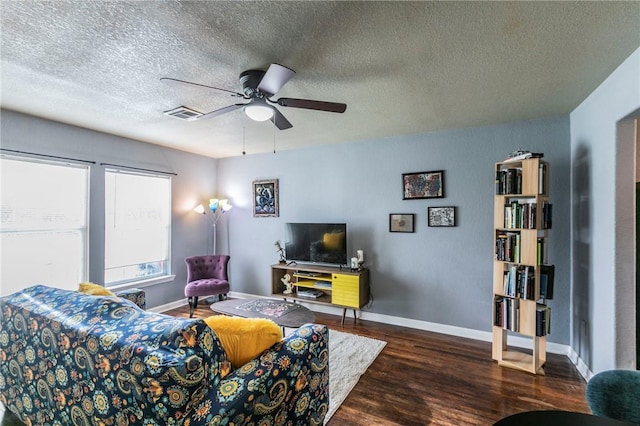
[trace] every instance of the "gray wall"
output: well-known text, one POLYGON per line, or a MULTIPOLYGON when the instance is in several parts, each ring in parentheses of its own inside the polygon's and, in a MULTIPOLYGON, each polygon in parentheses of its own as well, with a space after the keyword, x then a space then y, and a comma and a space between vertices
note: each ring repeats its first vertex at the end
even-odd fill
POLYGON ((619 121, 640 108, 640 49, 638 49, 577 108, 570 114, 572 171, 572 266, 573 325, 571 345, 593 373, 615 368, 635 368, 632 355, 635 342, 634 328, 622 322, 632 323, 635 314, 633 246, 634 232, 633 215, 621 210, 622 200, 630 201, 628 211, 633 209, 634 158, 633 147, 617 145, 617 126, 619 121), (625 193, 618 193, 628 187, 625 193))
POLYGON ((104 172, 100 162, 178 173, 173 179, 172 202, 172 271, 176 276, 175 281, 147 288, 147 301, 149 308, 185 298, 183 291, 186 278, 185 257, 206 252, 208 239, 212 231, 209 223, 201 216, 191 211, 195 205, 215 195, 217 160, 184 152, 33 117, 2 109, 1 143, 2 148, 88 160, 98 162, 91 167, 90 182, 90 250, 89 279, 98 283, 103 283, 104 259, 104 172))
POLYGON ((222 248, 231 254, 231 278, 234 291, 262 295, 270 295, 270 265, 278 261, 273 242, 284 237, 284 223, 289 222, 346 222, 348 227, 348 249, 351 256, 359 248, 365 251, 365 266, 371 269, 371 288, 375 301, 368 310, 376 313, 486 331, 491 329, 492 299, 494 164, 511 151, 521 148, 544 153, 551 166, 551 199, 554 205, 553 229, 551 233, 550 261, 556 264, 556 295, 551 304, 553 311, 550 341, 569 344, 570 297, 569 276, 569 183, 570 171, 568 118, 555 118, 486 127, 452 130, 419 135, 366 141, 265 154, 220 159, 218 166, 218 189, 221 196, 229 197, 235 206, 218 230, 222 248), (445 199, 402 200, 402 172, 445 170, 445 199), (280 187, 280 218, 254 218, 252 214, 251 180, 278 178, 280 187), (456 206, 458 226, 454 228, 427 228, 427 206, 456 206), (416 213, 416 232, 412 234, 388 233, 388 217, 389 213, 416 213))
MULTIPOLYGON (((214 195, 230 198, 234 208, 218 222, 218 253, 229 253, 232 257, 230 272, 234 291, 262 295, 270 293, 269 266, 278 260, 273 242, 284 237, 284 223, 290 221, 343 221, 348 223, 349 254, 355 254, 356 248, 365 250, 366 266, 371 269, 371 287, 375 303, 367 310, 376 313, 486 331, 491 329, 492 290, 494 163, 516 148, 544 152, 552 167, 551 195, 554 206, 554 228, 551 232, 550 260, 557 265, 556 297, 551 303, 553 309, 551 341, 567 344, 569 340, 570 296, 569 283, 569 200, 569 125, 567 117, 375 140, 216 160, 31 117, 3 110, 2 147, 174 172, 173 209, 172 255, 176 282, 155 286, 148 293, 151 307, 181 299, 185 273, 183 257, 205 252, 211 229, 208 223, 190 210, 194 205, 214 195), (445 170, 445 198, 428 200, 402 200, 401 173, 429 170, 445 170), (253 218, 251 180, 277 177, 280 181, 280 218, 253 218), (453 228, 429 228, 426 224, 427 206, 457 206, 458 227, 453 228), (389 213, 416 213, 416 232, 412 234, 388 233, 389 213)), ((101 283, 104 252, 103 184, 101 166, 92 168, 91 265, 91 279, 101 283)))

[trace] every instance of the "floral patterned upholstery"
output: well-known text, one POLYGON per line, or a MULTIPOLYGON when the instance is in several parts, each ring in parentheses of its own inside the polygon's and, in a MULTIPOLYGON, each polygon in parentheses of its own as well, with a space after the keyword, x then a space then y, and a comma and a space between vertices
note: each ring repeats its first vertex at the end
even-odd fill
POLYGON ((128 300, 134 303, 144 310, 146 309, 146 296, 144 291, 136 288, 131 288, 133 289, 122 290, 115 293, 118 296, 128 300))
POLYGON ((0 299, 0 402, 29 425, 184 425, 322 425, 328 406, 328 329, 324 326, 310 324, 303 326, 255 359, 234 371, 229 372, 227 357, 214 332, 201 319, 182 319, 145 311, 129 301, 117 297, 89 295, 41 286, 35 286, 0 299))

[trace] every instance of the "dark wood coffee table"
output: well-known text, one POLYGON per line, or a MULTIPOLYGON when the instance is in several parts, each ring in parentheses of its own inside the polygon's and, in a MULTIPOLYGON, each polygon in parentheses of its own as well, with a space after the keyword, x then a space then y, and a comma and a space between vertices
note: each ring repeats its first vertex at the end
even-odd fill
MULTIPOLYGON (((315 314, 310 310, 304 306, 297 304, 295 309, 285 313, 280 316, 273 316, 254 311, 239 309, 238 307, 249 302, 263 299, 233 299, 214 303, 210 305, 211 310, 217 313, 248 318, 266 318, 272 320, 281 327, 298 328, 307 323, 313 323, 315 320, 315 314)), ((264 299, 269 301, 275 306, 293 305, 293 303, 280 300, 264 299)))
POLYGON ((566 426, 632 426, 633 424, 608 418, 573 412, 553 410, 533 411, 518 413, 502 419, 494 424, 494 426, 536 426, 543 425, 566 426))

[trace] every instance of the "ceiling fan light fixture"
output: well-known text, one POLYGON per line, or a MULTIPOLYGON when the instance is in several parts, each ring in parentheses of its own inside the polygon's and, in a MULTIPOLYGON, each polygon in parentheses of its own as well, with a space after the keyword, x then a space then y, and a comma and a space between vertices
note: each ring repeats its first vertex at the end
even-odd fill
POLYGON ((270 119, 274 114, 273 110, 270 106, 264 105, 255 105, 251 104, 244 107, 244 111, 248 117, 255 121, 265 121, 270 119))

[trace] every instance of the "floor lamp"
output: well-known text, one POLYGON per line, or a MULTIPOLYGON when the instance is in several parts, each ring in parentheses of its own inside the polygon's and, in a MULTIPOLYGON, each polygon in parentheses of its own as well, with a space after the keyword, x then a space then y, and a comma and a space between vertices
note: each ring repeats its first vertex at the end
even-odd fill
MULTIPOLYGON (((216 226, 219 219, 228 211, 233 207, 229 204, 227 199, 223 199, 221 200, 213 198, 209 200, 209 211, 211 212, 210 219, 212 221, 213 229, 213 255, 217 254, 216 253, 216 241, 217 237, 216 226)), ((208 216, 206 210, 202 204, 201 204, 194 208, 195 212, 208 216)))

